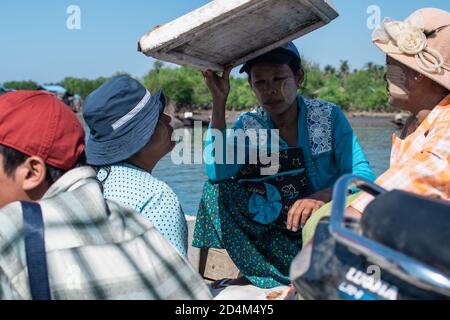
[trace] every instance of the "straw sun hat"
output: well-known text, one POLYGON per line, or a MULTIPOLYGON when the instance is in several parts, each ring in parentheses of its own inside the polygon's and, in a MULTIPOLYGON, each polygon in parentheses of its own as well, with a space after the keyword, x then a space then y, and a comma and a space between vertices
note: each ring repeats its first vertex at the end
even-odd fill
POLYGON ((432 8, 424 8, 415 12, 404 21, 394 21, 388 18, 373 32, 372 39, 375 45, 392 58, 431 79, 450 90, 450 13, 443 10, 432 8))

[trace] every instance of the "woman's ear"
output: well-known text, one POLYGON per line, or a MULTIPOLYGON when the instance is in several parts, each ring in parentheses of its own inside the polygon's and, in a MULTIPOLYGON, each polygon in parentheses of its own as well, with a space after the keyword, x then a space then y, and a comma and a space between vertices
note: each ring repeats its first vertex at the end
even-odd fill
POLYGON ((47 174, 46 165, 42 158, 35 156, 30 156, 16 171, 16 176, 19 175, 18 179, 19 178, 22 184, 22 187, 25 192, 31 192, 44 186, 47 182, 46 176, 47 174))
POLYGON ((297 82, 297 87, 301 87, 302 83, 303 85, 304 79, 304 71, 301 67, 295 74, 296 84, 297 82))

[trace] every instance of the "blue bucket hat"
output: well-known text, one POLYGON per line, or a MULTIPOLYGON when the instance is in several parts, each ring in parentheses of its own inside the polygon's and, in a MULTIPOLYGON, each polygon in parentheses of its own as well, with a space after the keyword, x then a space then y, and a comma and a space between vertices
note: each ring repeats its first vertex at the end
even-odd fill
POLYGON ((103 84, 86 98, 83 110, 83 117, 90 130, 86 145, 87 164, 98 166, 114 164, 128 159, 142 149, 150 140, 155 130, 159 118, 165 107, 165 97, 160 89, 154 96, 141 84, 128 76, 117 76, 103 84))
POLYGON ((292 41, 285 45, 277 48, 271 51, 246 62, 240 70, 240 73, 249 73, 252 66, 259 63, 283 64, 287 64, 289 65, 293 64, 300 67, 301 63, 301 57, 299 52, 297 48, 292 41))

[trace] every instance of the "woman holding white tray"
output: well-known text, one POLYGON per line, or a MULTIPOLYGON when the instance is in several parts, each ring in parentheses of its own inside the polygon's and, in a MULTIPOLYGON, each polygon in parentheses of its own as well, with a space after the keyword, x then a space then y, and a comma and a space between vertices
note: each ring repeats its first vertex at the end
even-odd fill
POLYGON ((299 53, 293 42, 288 44, 247 62, 240 71, 247 73, 249 83, 261 106, 254 111, 243 113, 230 130, 226 130, 225 109, 230 88, 229 79, 231 68, 227 68, 221 76, 211 71, 204 72, 205 81, 213 97, 213 112, 205 149, 206 170, 209 180, 205 185, 197 216, 193 246, 201 248, 214 248, 225 249, 244 277, 228 281, 228 285, 249 283, 262 288, 270 288, 289 284, 289 265, 302 246, 302 228, 311 215, 331 199, 331 189, 335 181, 343 174, 352 173, 373 182, 374 175, 350 125, 339 107, 324 101, 308 99, 298 94, 298 89, 304 81, 304 74, 299 53), (244 134, 246 140, 239 141, 239 134, 244 134), (263 157, 265 149, 267 157, 263 157))

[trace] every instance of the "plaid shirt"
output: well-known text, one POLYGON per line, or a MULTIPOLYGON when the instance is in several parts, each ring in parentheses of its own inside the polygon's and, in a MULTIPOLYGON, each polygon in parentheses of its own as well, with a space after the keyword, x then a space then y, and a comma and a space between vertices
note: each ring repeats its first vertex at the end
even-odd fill
MULTIPOLYGON (((152 224, 129 208, 124 207, 113 201, 105 201, 94 170, 89 167, 83 167, 69 171, 51 187, 40 202, 44 220, 48 270, 52 299, 210 299, 211 295, 202 278, 178 252, 162 236, 152 224)), ((24 245, 22 211, 20 203, 16 202, 0 209, 0 299, 31 299, 24 245)))
MULTIPOLYGON (((376 183, 388 190, 399 189, 427 196, 436 197, 449 200, 448 190, 450 183, 450 94, 436 107, 432 111, 416 130, 404 140, 398 139, 394 133, 390 168, 376 180, 376 183)), ((362 212, 373 199, 371 195, 365 194, 353 201, 351 206, 362 212)))

